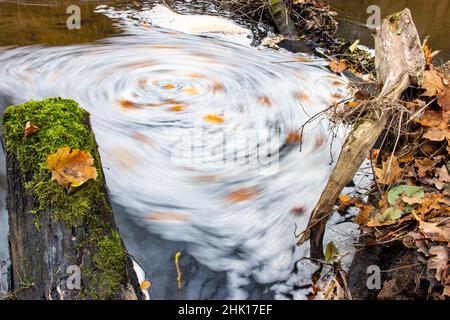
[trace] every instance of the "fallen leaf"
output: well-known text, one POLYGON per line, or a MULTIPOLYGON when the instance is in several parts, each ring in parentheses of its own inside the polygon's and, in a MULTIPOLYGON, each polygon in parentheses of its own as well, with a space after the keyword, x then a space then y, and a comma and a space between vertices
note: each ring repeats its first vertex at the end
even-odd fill
POLYGON ((445 90, 445 86, 442 78, 437 71, 433 70, 426 70, 423 75, 423 79, 422 88, 426 90, 427 91, 422 94, 422 96, 424 96, 432 97, 440 95, 445 90))
POLYGON ((350 201, 350 197, 347 195, 344 194, 339 196, 339 200, 341 203, 345 203, 344 204, 349 202, 350 201))
POLYGON ((438 227, 439 223, 436 223, 426 222, 420 219, 419 220, 419 230, 428 238, 434 241, 449 242, 450 240, 450 228, 444 228, 438 227))
POLYGON ((439 95, 437 101, 439 105, 445 112, 449 112, 450 110, 450 89, 448 88, 446 88, 442 95, 439 95))
POLYGON ((37 132, 40 129, 30 121, 28 121, 25 126, 24 133, 24 137, 28 137, 28 136, 33 134, 37 132))
POLYGON ((301 142, 301 135, 297 132, 293 131, 295 132, 289 132, 285 143, 288 144, 297 144, 301 142))
POLYGON ((228 201, 237 203, 238 202, 242 202, 247 201, 254 198, 258 196, 259 194, 258 190, 254 187, 249 187, 247 188, 243 188, 236 191, 231 192, 224 197, 228 200, 228 201))
POLYGON ((207 115, 202 118, 207 122, 215 124, 219 124, 224 123, 225 119, 221 117, 216 115, 210 114, 207 115))
POLYGON ((47 167, 52 171, 52 180, 56 180, 58 184, 67 189, 80 186, 88 180, 97 178, 97 173, 96 169, 93 165, 94 161, 90 153, 68 147, 64 147, 57 150, 55 153, 48 155, 47 162, 47 167))
POLYGON ((175 85, 173 84, 166 84, 161 87, 166 90, 174 89, 175 87, 175 85))
POLYGON ((266 96, 260 96, 259 98, 258 96, 258 101, 265 106, 269 107, 272 106, 272 102, 270 98, 266 96))
POLYGON ((348 65, 346 61, 344 60, 340 60, 339 62, 335 60, 331 60, 329 64, 329 68, 333 71, 337 73, 341 73, 342 72, 348 68, 348 65))
POLYGON ((180 112, 185 110, 186 108, 186 106, 184 105, 176 105, 171 107, 167 110, 174 112, 180 112))
POLYGON ((330 262, 334 261, 337 256, 338 258, 339 253, 337 248, 333 242, 331 241, 327 243, 325 250, 324 257, 326 262, 330 262))
POLYGON ((435 278, 439 281, 445 278, 448 273, 448 268, 449 254, 448 249, 444 246, 434 246, 429 249, 429 253, 433 256, 428 260, 427 267, 430 270, 436 270, 435 278))
POLYGON ((428 66, 432 65, 431 64, 432 59, 441 51, 432 51, 430 47, 429 47, 427 42, 425 42, 423 46, 423 49, 425 57, 426 65, 428 66))
POLYGON ((406 185, 400 185, 390 189, 387 196, 388 203, 392 206, 396 206, 398 199, 402 200, 404 196, 405 198, 409 197, 413 199, 415 199, 415 201, 420 202, 420 198, 421 199, 425 197, 425 195, 423 187, 406 185))
POLYGON ((198 94, 199 93, 199 89, 198 89, 194 87, 187 87, 183 89, 183 92, 186 94, 193 96, 198 94))
POLYGON ((435 169, 436 161, 433 160, 428 158, 423 158, 425 159, 416 159, 413 166, 417 168, 417 173, 419 178, 423 178, 427 176, 427 174, 431 172, 435 169))
POLYGON ((396 179, 400 178, 402 174, 402 168, 400 168, 399 163, 396 157, 394 155, 390 161, 391 158, 386 161, 382 161, 382 168, 380 168, 374 167, 374 171, 378 181, 381 184, 389 185, 393 183, 396 179))
POLYGON ((358 215, 355 217, 354 222, 355 223, 359 225, 365 225, 369 222, 371 214, 375 209, 375 207, 369 204, 365 204, 365 205, 359 207, 360 211, 358 215))
POLYGON ((445 129, 441 129, 437 127, 432 127, 427 130, 423 136, 424 139, 427 139, 431 141, 442 141, 448 138, 450 138, 450 130, 445 129))
POLYGON ((143 290, 147 290, 151 287, 152 283, 151 281, 145 280, 141 282, 140 285, 140 289, 143 290))

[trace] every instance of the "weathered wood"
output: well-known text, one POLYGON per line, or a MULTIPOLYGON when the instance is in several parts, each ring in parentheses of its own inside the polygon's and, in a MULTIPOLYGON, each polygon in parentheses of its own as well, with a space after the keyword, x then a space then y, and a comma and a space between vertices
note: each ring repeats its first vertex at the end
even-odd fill
POLYGON ((116 227, 105 183, 99 154, 89 121, 89 114, 83 110, 73 101, 55 98, 41 101, 30 101, 24 104, 7 108, 3 116, 3 123, 7 156, 7 172, 8 194, 7 207, 9 216, 11 256, 11 298, 20 299, 68 300, 79 299, 144 299, 136 274, 116 227), (75 143, 77 136, 80 140, 74 147, 85 147, 92 155, 98 174, 97 180, 91 180, 80 186, 78 190, 69 194, 54 181, 50 181, 51 175, 42 163, 46 160, 44 151, 43 157, 37 157, 41 163, 27 163, 27 150, 47 150, 44 143, 50 143, 48 150, 75 143), (41 129, 33 135, 23 139, 22 129, 26 121, 31 121, 41 129), (80 269, 81 288, 76 288, 75 278, 69 279, 75 270, 68 267, 80 269), (55 141, 47 141, 48 136, 53 131, 65 137, 55 137, 55 141), (67 117, 66 122, 60 117, 67 117), (40 194, 48 191, 49 195, 40 194), (39 181, 35 183, 37 174, 39 181))
MULTIPOLYGON (((401 13, 395 14, 383 20, 375 35, 376 64, 378 81, 384 85, 377 100, 383 99, 398 100, 403 92, 412 84, 420 83, 425 65, 425 59, 418 33, 412 19, 409 9, 405 9, 401 13)), ((309 239, 311 247, 311 257, 318 259, 323 259, 323 237, 327 220, 338 197, 342 190, 353 178, 367 155, 384 129, 390 116, 389 110, 379 115, 374 111, 369 113, 359 121, 347 138, 341 151, 339 158, 319 201, 312 213, 308 226, 299 239, 299 245, 309 239)))
POLYGON ((273 20, 280 33, 285 36, 292 39, 297 39, 298 36, 295 25, 290 17, 285 4, 283 0, 268 0, 268 6, 270 10, 273 20))

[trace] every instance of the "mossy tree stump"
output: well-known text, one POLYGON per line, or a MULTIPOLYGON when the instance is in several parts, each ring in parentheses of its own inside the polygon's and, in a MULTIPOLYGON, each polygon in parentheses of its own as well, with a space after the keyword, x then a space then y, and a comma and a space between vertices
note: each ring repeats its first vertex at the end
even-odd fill
POLYGON ((11 257, 11 297, 18 299, 143 299, 136 275, 116 227, 106 187, 100 158, 93 132, 90 125, 89 114, 74 101, 60 98, 51 98, 40 101, 29 101, 20 105, 8 107, 3 113, 3 123, 6 152, 8 191, 7 209, 9 214, 11 257), (97 179, 87 181, 74 192, 68 192, 56 182, 51 180, 51 171, 46 167, 48 155, 65 146, 89 152, 92 156, 98 175, 97 179), (68 280, 72 279, 74 269, 80 271, 81 287, 68 285, 68 280), (34 134, 24 137, 24 127, 28 121, 40 128, 34 134))

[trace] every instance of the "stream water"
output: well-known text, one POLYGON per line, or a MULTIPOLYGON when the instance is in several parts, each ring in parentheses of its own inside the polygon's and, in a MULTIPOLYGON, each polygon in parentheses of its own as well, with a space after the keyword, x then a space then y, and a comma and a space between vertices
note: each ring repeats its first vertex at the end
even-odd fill
MULTIPOLYGON (((67 29, 65 7, 54 3, 23 5, 0 1, 1 22, 16 30, 16 36, 0 31, 0 95, 2 107, 32 99, 60 96, 74 99, 91 113, 93 127, 98 143, 117 221, 128 250, 143 267, 147 276, 153 283, 150 293, 152 299, 184 298, 189 299, 245 298, 303 298, 313 266, 302 258, 308 254, 306 246, 296 246, 295 230, 304 228, 325 184, 342 142, 342 132, 331 134, 327 119, 319 118, 306 126, 300 151, 295 132, 312 116, 346 95, 345 80, 330 73, 321 60, 292 61, 294 54, 258 49, 236 41, 219 32, 192 34, 180 31, 189 27, 181 23, 174 29, 154 26, 151 1, 136 7, 126 6, 120 1, 84 1, 79 3, 86 17, 79 32, 67 29), (178 290, 174 255, 181 251, 182 290, 178 290), (13 27, 18 7, 22 21, 13 27), (48 11, 48 18, 38 17, 48 11)), ((355 229, 336 217, 330 223, 336 233, 326 236, 349 243, 355 229)), ((176 4, 187 13, 196 6, 176 4)), ((199 19, 199 31, 206 20, 199 19)), ((4 243, 5 232, 0 231, 4 243)))

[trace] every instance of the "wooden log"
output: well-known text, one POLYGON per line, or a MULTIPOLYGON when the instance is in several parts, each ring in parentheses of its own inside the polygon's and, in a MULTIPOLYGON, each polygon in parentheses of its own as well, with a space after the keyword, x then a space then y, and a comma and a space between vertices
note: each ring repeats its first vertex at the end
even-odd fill
POLYGON ((11 291, 9 297, 17 299, 67 300, 80 299, 128 299, 132 300, 144 298, 130 259, 116 227, 105 183, 100 157, 90 123, 88 113, 71 100, 58 98, 50 98, 42 101, 29 101, 20 105, 8 107, 3 114, 4 141, 6 146, 8 195, 7 206, 9 215, 11 258, 11 291), (46 166, 48 155, 65 146, 89 152, 92 156, 98 176, 69 192, 52 179, 52 174, 46 166), (28 121, 39 128, 37 132, 24 137, 24 128, 28 121))
MULTIPOLYGON (((383 86, 377 102, 383 99, 398 100, 403 92, 412 84, 420 84, 425 66, 425 59, 418 33, 412 19, 410 9, 406 9, 401 12, 387 17, 377 29, 374 37, 376 54, 375 59, 378 80, 383 86)), ((318 259, 323 259, 323 237, 327 220, 338 197, 342 190, 353 178, 367 155, 384 129, 391 114, 387 111, 380 114, 372 111, 362 118, 354 127, 345 142, 335 167, 323 192, 318 203, 313 211, 307 228, 300 236, 298 243, 302 244, 309 239, 311 247, 311 257, 318 259)))

